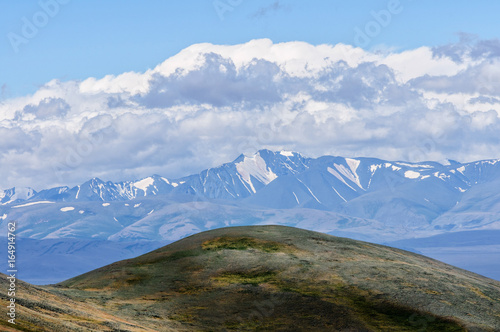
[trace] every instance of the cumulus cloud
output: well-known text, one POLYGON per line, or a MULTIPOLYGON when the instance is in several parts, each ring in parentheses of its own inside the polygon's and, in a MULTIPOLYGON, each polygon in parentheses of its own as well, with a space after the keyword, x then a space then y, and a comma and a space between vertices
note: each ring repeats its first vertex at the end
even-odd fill
POLYGON ((411 82, 414 87, 423 89, 429 91, 434 91, 439 93, 452 94, 460 93, 471 94, 479 94, 480 98, 486 95, 500 95, 500 55, 499 58, 479 63, 471 66, 457 74, 452 76, 443 75, 437 76, 426 75, 412 80, 411 82))
POLYGON ((56 117, 63 118, 69 111, 70 107, 63 99, 59 98, 46 98, 39 102, 38 105, 32 105, 32 104, 25 106, 18 116, 23 116, 23 114, 29 114, 34 116, 37 118, 44 119, 56 117))
POLYGON ((464 33, 460 33, 459 36, 460 39, 458 43, 454 43, 435 47, 433 49, 434 54, 439 57, 447 57, 456 62, 461 62, 470 61, 470 59, 477 60, 483 60, 488 58, 493 59, 497 59, 500 55, 500 40, 496 39, 488 40, 481 40, 475 35, 464 33))
POLYGON ((312 157, 328 154, 347 156, 365 156, 411 161, 452 159, 462 161, 500 157, 499 133, 500 129, 499 40, 484 41, 464 37, 456 44, 384 54, 372 53, 347 45, 312 45, 301 42, 275 44, 266 39, 235 45, 196 44, 184 50, 148 71, 65 82, 54 80, 44 85, 33 95, 3 100, 0 105, 0 188, 31 186, 40 189, 56 185, 75 185, 95 176, 114 181, 139 178, 157 173, 167 177, 180 177, 232 160, 242 153, 252 153, 261 148, 295 150, 312 157))
POLYGON ((151 78, 149 90, 143 95, 139 95, 138 102, 147 107, 168 107, 181 104, 209 104, 216 107, 229 106, 240 103, 250 104, 256 106, 260 104, 275 103, 282 99, 279 90, 280 84, 278 75, 281 71, 277 65, 268 61, 256 59, 241 68, 237 69, 234 63, 229 59, 225 59, 214 53, 204 55, 203 65, 195 71, 184 72, 180 70, 168 77, 158 73, 151 78))

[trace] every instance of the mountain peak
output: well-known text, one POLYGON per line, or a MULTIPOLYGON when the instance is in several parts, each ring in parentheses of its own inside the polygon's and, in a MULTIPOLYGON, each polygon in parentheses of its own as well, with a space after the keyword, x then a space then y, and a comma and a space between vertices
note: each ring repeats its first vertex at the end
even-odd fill
POLYGON ((37 192, 31 188, 29 187, 12 187, 12 188, 0 191, 0 203, 5 204, 11 203, 20 200, 20 201, 27 200, 34 196, 37 192))
POLYGON ((105 182, 99 178, 98 177, 94 177, 92 178, 85 183, 89 184, 104 184, 105 182))
POLYGON ((290 151, 284 150, 279 151, 280 155, 288 157, 292 157, 296 155, 294 154, 298 154, 298 153, 290 151))
POLYGON ((299 152, 288 150, 273 151, 268 149, 262 149, 257 152, 258 153, 261 155, 270 155, 288 157, 302 157, 302 156, 299 152))
POLYGON ((237 163, 242 162, 245 158, 250 159, 254 158, 257 156, 259 156, 266 160, 272 158, 280 158, 285 157, 289 158, 298 157, 303 158, 301 154, 297 152, 286 150, 274 151, 267 149, 262 149, 250 154, 247 153, 241 154, 233 161, 233 163, 237 163))

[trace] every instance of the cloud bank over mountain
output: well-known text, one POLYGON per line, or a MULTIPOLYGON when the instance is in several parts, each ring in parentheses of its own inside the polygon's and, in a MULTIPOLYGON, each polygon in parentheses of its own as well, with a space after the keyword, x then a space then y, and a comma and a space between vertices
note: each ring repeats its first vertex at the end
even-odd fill
POLYGON ((500 40, 477 40, 468 37, 457 43, 434 48, 425 47, 401 52, 373 53, 344 44, 315 46, 302 42, 274 43, 266 38, 238 45, 195 44, 144 73, 133 72, 81 81, 50 81, 32 95, 6 100, 0 103, 0 189, 15 186, 33 186, 48 187, 60 184, 75 184, 95 176, 113 181, 137 178, 156 173, 171 177, 182 176, 233 159, 241 153, 252 153, 262 148, 300 151, 311 157, 323 155, 370 156, 387 159, 413 161, 455 159, 463 162, 500 157, 500 40))

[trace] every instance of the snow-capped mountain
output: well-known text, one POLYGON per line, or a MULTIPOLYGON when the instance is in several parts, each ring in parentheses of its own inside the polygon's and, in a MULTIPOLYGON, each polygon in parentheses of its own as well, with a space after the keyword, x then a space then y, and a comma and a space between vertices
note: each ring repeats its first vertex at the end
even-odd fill
POLYGON ((27 200, 33 197, 36 193, 32 188, 18 188, 14 187, 6 190, 0 191, 0 204, 5 205, 18 202, 27 200))
POLYGON ((295 175, 304 171, 307 167, 309 160, 297 153, 287 152, 276 153, 266 150, 262 150, 252 156, 246 156, 242 155, 232 162, 213 168, 202 171, 201 173, 174 180, 155 175, 136 181, 121 182, 119 183, 105 182, 98 178, 94 178, 82 184, 72 188, 66 187, 60 187, 43 190, 29 197, 32 201, 41 200, 50 200, 60 202, 89 201, 112 201, 131 200, 135 198, 168 194, 172 193, 180 195, 184 194, 202 196, 206 198, 236 200, 251 196, 280 176, 295 175))
MULTIPOLYGON (((471 229, 499 228, 500 198, 495 185, 500 179, 500 164, 498 160, 481 161, 464 164, 452 162, 448 165, 432 162, 415 163, 386 161, 372 158, 350 158, 327 156, 314 159, 305 157, 295 152, 262 150, 250 156, 241 155, 232 162, 178 179, 170 179, 156 175, 139 180, 118 183, 108 182, 95 178, 73 188, 59 187, 36 192, 30 189, 22 191, 15 188, 3 192, 1 197, 0 216, 4 221, 13 218, 17 220, 30 219, 25 223, 32 231, 25 234, 30 237, 71 237, 75 231, 67 232, 57 226, 58 233, 48 232, 49 227, 36 232, 32 224, 44 223, 46 218, 53 225, 57 219, 64 223, 69 223, 68 212, 75 210, 79 212, 74 219, 80 227, 88 228, 92 218, 99 220, 95 227, 104 227, 104 218, 117 227, 129 227, 128 222, 160 217, 158 210, 170 204, 201 201, 216 202, 220 204, 237 204, 252 209, 311 209, 334 212, 346 216, 381 222, 390 230, 399 229, 399 233, 432 232, 471 229), (130 207, 138 204, 151 205, 150 210, 139 213, 130 207), (488 213, 483 212, 488 203, 488 213), (119 220, 128 220, 121 224, 119 220)), ((100 232, 96 230, 92 235, 101 238, 114 236, 112 231, 100 232)))
POLYGON ((151 195, 156 195, 160 193, 169 193, 174 186, 166 179, 155 175, 154 176, 133 182, 123 182, 119 183, 105 182, 98 178, 94 178, 82 184, 72 188, 66 187, 60 187, 39 191, 32 200, 48 200, 68 202, 81 201, 110 201, 129 200, 139 197, 151 195))
POLYGON ((252 155, 241 155, 233 161, 183 178, 173 179, 155 175, 140 180, 115 183, 94 178, 78 186, 53 188, 36 192, 31 189, 14 188, 0 192, 0 237, 5 237, 7 222, 17 221, 16 235, 21 239, 29 239, 24 250, 33 254, 23 267, 27 280, 40 280, 40 271, 56 269, 66 276, 73 271, 84 272, 100 265, 92 258, 97 247, 114 253, 113 259, 131 258, 128 243, 136 243, 139 249, 133 254, 141 254, 141 248, 152 248, 201 231, 227 226, 274 224, 288 225, 343 236, 380 243, 415 238, 440 239, 439 235, 455 233, 469 240, 480 234, 481 242, 485 234, 477 231, 500 230, 500 160, 490 160, 462 164, 455 162, 445 165, 434 162, 413 163, 366 158, 350 158, 327 156, 316 158, 307 158, 295 152, 262 150, 252 155), (87 261, 86 265, 73 266, 66 260, 53 259, 50 252, 72 247, 72 241, 80 241, 79 259, 87 261), (32 265, 39 260, 43 265, 32 265))

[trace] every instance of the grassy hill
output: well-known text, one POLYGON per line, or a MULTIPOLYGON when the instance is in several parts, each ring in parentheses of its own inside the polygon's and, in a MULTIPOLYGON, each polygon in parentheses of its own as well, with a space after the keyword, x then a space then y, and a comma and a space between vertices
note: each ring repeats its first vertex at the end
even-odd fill
POLYGON ((219 229, 194 235, 142 256, 112 264, 52 286, 36 287, 21 283, 19 326, 30 330, 38 322, 44 324, 39 331, 77 331, 79 326, 86 331, 253 331, 500 331, 500 283, 419 255, 383 246, 283 226, 250 226, 219 229))
POLYGON ((129 320, 117 317, 108 312, 103 308, 73 300, 62 294, 54 294, 41 287, 32 285, 18 280, 16 287, 16 325, 8 324, 6 315, 8 302, 9 298, 6 297, 6 290, 9 284, 4 274, 0 274, 0 281, 3 290, 0 295, 0 305, 4 311, 1 316, 0 321, 0 331, 58 331, 56 332, 74 331, 156 331, 152 329, 143 327, 136 323, 130 323, 129 320))

